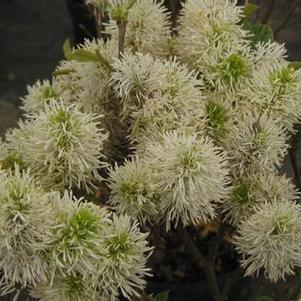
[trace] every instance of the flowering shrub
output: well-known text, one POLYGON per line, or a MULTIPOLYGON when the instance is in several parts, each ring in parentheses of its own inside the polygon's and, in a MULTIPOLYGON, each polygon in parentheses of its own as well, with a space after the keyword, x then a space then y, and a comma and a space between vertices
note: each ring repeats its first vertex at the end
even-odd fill
MULTIPOLYGON (((42 301, 118 300, 120 294, 129 299, 141 298, 146 284, 145 276, 152 275, 147 263, 153 248, 149 245, 147 229, 161 223, 167 231, 177 228, 189 250, 193 242, 185 228, 214 222, 219 229, 217 236, 226 228, 230 237, 227 241, 234 245, 241 258, 241 268, 245 275, 257 275, 262 271, 272 282, 294 273, 295 267, 301 266, 301 209, 297 202, 299 193, 290 179, 277 173, 289 148, 289 139, 301 117, 301 72, 287 61, 284 46, 270 40, 256 41, 253 33, 244 26, 244 9, 231 0, 189 0, 184 4, 178 23, 177 33, 171 30, 169 14, 161 5, 152 0, 87 0, 99 17, 110 15, 110 21, 105 26, 109 39, 88 41, 74 49, 67 41, 64 45, 66 60, 59 63, 51 80, 39 81, 28 89, 22 107, 27 120, 19 122, 19 127, 9 131, 0 146, 0 266, 2 273, 1 290, 3 294, 24 289, 32 296, 42 301), (91 202, 91 197, 99 187, 106 187, 108 201, 101 205, 91 202)), ((215 300, 223 300, 227 297, 212 284, 216 279, 214 272, 214 254, 203 255, 194 249, 208 279, 215 300)))

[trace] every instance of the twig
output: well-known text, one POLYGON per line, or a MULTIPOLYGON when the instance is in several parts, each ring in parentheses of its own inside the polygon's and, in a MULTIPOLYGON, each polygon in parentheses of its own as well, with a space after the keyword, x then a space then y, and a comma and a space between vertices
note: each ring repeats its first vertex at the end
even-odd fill
POLYGON ((125 42, 126 26, 127 23, 125 22, 120 22, 116 25, 118 26, 119 38, 119 45, 118 43, 119 49, 119 59, 121 59, 124 52, 125 42))
POLYGON ((280 32, 286 25, 290 20, 295 11, 298 6, 300 0, 292 0, 288 9, 288 12, 285 16, 280 23, 280 24, 274 31, 274 37, 276 38, 280 32))
POLYGON ((265 10, 265 15, 264 13, 261 19, 261 23, 263 24, 266 24, 267 23, 269 19, 272 14, 274 6, 274 2, 275 2, 274 0, 270 0, 270 1, 266 3, 268 4, 265 10))
POLYGON ((233 271, 233 272, 227 279, 223 288, 222 293, 222 300, 225 300, 230 292, 231 290, 234 286, 241 278, 242 274, 243 276, 243 272, 241 268, 242 267, 238 267, 237 269, 233 271))
POLYGON ((222 223, 220 223, 218 230, 216 234, 211 240, 209 244, 208 255, 208 259, 213 265, 215 262, 216 258, 218 254, 218 250, 220 245, 221 240, 222 240, 226 230, 226 225, 222 223))
POLYGON ((296 153, 294 149, 290 149, 289 152, 290 159, 292 167, 294 174, 294 178, 296 187, 300 189, 300 175, 298 166, 298 162, 296 157, 296 153))
POLYGON ((192 239, 188 233, 186 229, 180 226, 177 229, 179 236, 196 262, 199 266, 204 272, 205 273, 209 288, 215 301, 221 301, 223 300, 218 286, 216 277, 214 264, 208 261, 204 255, 200 253, 200 252, 194 243, 192 239))
POLYGON ((208 263, 205 256, 202 254, 200 252, 194 243, 192 239, 188 233, 186 229, 181 226, 179 226, 178 228, 177 226, 177 231, 180 238, 183 242, 197 263, 199 264, 200 268, 204 270, 208 268, 208 263))
POLYGON ((96 9, 96 7, 94 12, 96 24, 97 36, 99 39, 102 38, 103 25, 101 24, 103 23, 102 20, 102 13, 101 9, 96 9))

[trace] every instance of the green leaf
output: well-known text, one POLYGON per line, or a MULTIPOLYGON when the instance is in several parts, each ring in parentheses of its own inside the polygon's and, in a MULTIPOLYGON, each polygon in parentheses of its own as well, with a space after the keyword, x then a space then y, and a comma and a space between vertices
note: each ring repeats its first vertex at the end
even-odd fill
POLYGON ((72 46, 69 38, 67 38, 64 43, 63 45, 63 49, 64 55, 67 60, 70 60, 70 55, 72 52, 72 46))
POLYGON ((88 50, 84 49, 75 49, 77 50, 73 50, 69 55, 69 60, 74 60, 80 62, 99 62, 99 60, 98 56, 94 53, 88 50))
POLYGON ((293 62, 290 62, 288 66, 291 68, 293 68, 296 72, 296 70, 300 70, 301 68, 301 61, 297 61, 293 62))
POLYGON ((72 69, 57 69, 59 70, 55 70, 52 74, 54 76, 67 75, 75 71, 72 69))
POLYGON ((162 292, 158 294, 154 297, 154 301, 167 301, 169 296, 169 291, 166 291, 162 292))
POLYGON ((259 42, 267 43, 268 42, 273 40, 273 32, 271 27, 267 25, 260 24, 256 24, 251 22, 247 20, 244 20, 243 25, 244 29, 252 33, 252 37, 250 38, 251 42, 251 46, 253 46, 259 42))
POLYGON ((98 54, 88 50, 84 49, 76 49, 72 50, 72 46, 70 40, 68 39, 66 39, 63 45, 63 49, 65 57, 68 60, 74 60, 80 62, 99 62, 99 56, 98 54))
POLYGON ((99 62, 100 62, 102 66, 106 68, 108 71, 112 71, 112 67, 109 61, 102 56, 98 48, 95 53, 97 57, 99 62))
POLYGON ((243 13, 246 18, 250 17, 258 8, 258 5, 251 3, 247 3, 244 7, 243 13))

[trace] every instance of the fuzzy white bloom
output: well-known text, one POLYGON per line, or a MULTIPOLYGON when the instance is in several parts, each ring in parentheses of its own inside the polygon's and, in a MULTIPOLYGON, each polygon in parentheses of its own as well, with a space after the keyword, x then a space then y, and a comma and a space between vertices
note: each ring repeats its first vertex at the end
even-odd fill
POLYGON ((62 189, 75 187, 89 189, 95 186, 93 182, 102 180, 99 174, 98 169, 104 166, 102 151, 103 147, 103 143, 107 136, 103 129, 100 128, 101 124, 97 118, 90 114, 82 112, 76 105, 67 105, 57 102, 53 102, 39 115, 28 125, 30 134, 23 142, 24 162, 29 165, 33 174, 35 174, 46 188, 53 188, 62 189))
POLYGON ((199 135, 199 134, 203 135, 205 126, 204 115, 205 117, 204 108, 204 101, 200 95, 199 98, 187 98, 169 97, 167 94, 150 99, 148 99, 143 107, 137 111, 131 114, 132 122, 130 128, 129 137, 139 155, 142 155, 147 145, 147 141, 150 139, 156 139, 162 133, 169 131, 177 130, 180 133, 186 133, 190 134, 192 132, 199 135))
POLYGON ((262 169, 272 170, 276 167, 280 167, 281 164, 287 152, 288 146, 287 142, 288 138, 286 130, 282 128, 277 119, 275 120, 264 114, 246 112, 236 121, 231 130, 225 138, 223 142, 227 150, 229 156, 232 160, 233 174, 244 172, 247 170, 262 169))
POLYGON ((63 197, 55 201, 55 226, 53 230, 52 256, 53 260, 53 274, 56 270, 65 275, 71 275, 75 276, 80 275, 84 276, 93 274, 96 270, 95 267, 101 260, 101 253, 104 248, 103 241, 106 228, 110 224, 108 212, 104 208, 100 208, 94 204, 86 202, 82 199, 76 199, 71 193, 65 192, 63 197))
POLYGON ((269 116, 276 118, 280 118, 284 126, 291 130, 293 129, 293 125, 301 119, 301 107, 300 103, 301 93, 301 70, 296 70, 288 65, 288 62, 284 63, 266 64, 255 72, 254 73, 252 79, 246 87, 243 92, 246 98, 246 103, 257 107, 260 111, 265 113, 269 116))
POLYGON ((291 179, 284 176, 280 176, 275 172, 256 172, 253 174, 249 174, 241 177, 233 181, 233 187, 229 197, 225 201, 222 206, 225 214, 225 218, 231 225, 238 225, 242 220, 246 219, 262 204, 266 202, 279 201, 283 200, 283 199, 292 201, 298 199, 300 194, 296 189, 291 179))
POLYGON ((153 168, 154 177, 162 194, 161 203, 161 209, 164 215, 167 229, 174 223, 176 225, 181 222, 184 225, 197 224, 203 222, 208 222, 216 217, 216 206, 228 195, 228 190, 227 186, 229 182, 226 155, 222 150, 214 145, 212 141, 208 138, 197 137, 197 135, 180 135, 175 132, 169 132, 159 137, 159 141, 150 141, 146 148, 145 159, 153 168))
POLYGON ((115 69, 112 78, 112 83, 115 95, 121 99, 123 107, 122 114, 128 117, 132 120, 130 128, 130 140, 141 143, 144 137, 151 135, 155 135, 160 131, 176 129, 180 126, 188 127, 193 125, 200 130, 200 121, 203 116, 204 101, 202 93, 203 83, 198 79, 196 73, 189 71, 187 67, 173 60, 166 61, 153 59, 150 55, 146 55, 137 54, 124 56, 123 60, 117 60, 114 65, 115 69))
POLYGON ((158 79, 164 71, 164 67, 163 63, 155 59, 149 55, 138 54, 134 55, 130 54, 124 56, 122 60, 116 59, 114 63, 114 71, 112 75, 112 86, 116 96, 119 97, 122 102, 123 107, 122 111, 122 115, 127 115, 135 109, 141 107, 144 101, 152 96, 158 89, 157 82, 158 84, 158 79))
POLYGON ((6 132, 5 137, 6 146, 8 151, 12 151, 17 152, 20 154, 22 154, 24 150, 24 141, 27 140, 30 135, 29 123, 27 121, 19 120, 18 122, 18 126, 10 129, 6 132))
POLYGON ((41 301, 108 301, 108 299, 100 294, 95 288, 95 287, 89 278, 85 278, 79 275, 62 275, 57 273, 54 278, 52 284, 46 283, 40 283, 31 290, 30 293, 31 296, 41 301))
POLYGON ((301 263, 301 234, 300 230, 301 224, 301 210, 300 206, 293 202, 286 200, 276 201, 264 204, 249 218, 240 224, 238 229, 238 233, 235 237, 235 242, 237 249, 242 255, 241 264, 245 271, 245 275, 258 275, 261 270, 264 269, 264 275, 272 281, 276 281, 280 279, 284 279, 286 275, 290 275, 294 274, 293 267, 300 267, 301 263))
POLYGON ((223 52, 233 48, 233 44, 240 49, 240 45, 245 45, 244 38, 248 35, 239 24, 242 17, 242 8, 236 5, 236 1, 228 0, 189 0, 184 3, 182 14, 179 21, 179 37, 177 43, 177 51, 180 59, 187 63, 191 66, 198 69, 205 63, 204 57, 210 58, 210 56, 214 57, 218 53, 222 54, 223 52))
MULTIPOLYGON (((128 19, 126 27, 125 46, 127 49, 133 53, 138 52, 151 54, 157 56, 162 56, 168 53, 168 40, 170 36, 170 32, 169 15, 166 9, 163 5, 161 1, 157 2, 153 0, 137 0, 128 12, 128 19)), ((116 21, 111 21, 107 28, 108 33, 112 34, 112 39, 118 44, 118 27, 116 21)))
POLYGON ((23 287, 34 284, 38 281, 44 281, 47 277, 49 270, 48 264, 46 258, 46 252, 50 249, 51 233, 51 229, 54 224, 54 216, 51 204, 54 195, 43 192, 41 188, 35 184, 34 179, 30 176, 28 172, 21 172, 20 172, 17 166, 13 172, 9 171, 5 173, 0 173, 0 267, 4 274, 4 276, 12 285, 19 285, 23 287))
POLYGON ((147 260, 151 253, 152 248, 148 246, 147 237, 149 233, 142 233, 140 230, 137 222, 133 222, 129 216, 125 215, 118 216, 114 214, 111 226, 107 229, 105 242, 106 248, 104 255, 105 259, 101 263, 99 267, 100 271, 99 276, 101 283, 100 289, 112 300, 116 300, 120 290, 123 295, 131 301, 134 297, 139 297, 146 284, 144 277, 149 274, 150 269, 146 267, 147 260))
POLYGON ((143 222, 147 220, 152 220, 159 213, 158 208, 160 196, 154 181, 153 175, 150 166, 149 166, 137 158, 134 158, 130 161, 125 161, 124 165, 115 167, 115 169, 111 169, 109 177, 110 198, 109 203, 116 209, 118 213, 125 214, 138 219, 143 222))
POLYGON ((35 84, 31 86, 27 86, 28 93, 22 100, 22 104, 21 108, 25 113, 25 117, 31 117, 32 115, 44 110, 45 107, 50 101, 58 99, 60 95, 59 86, 58 88, 55 81, 51 84, 49 80, 40 81, 38 80, 35 84))
POLYGON ((92 41, 87 41, 77 49, 73 51, 73 60, 69 61, 62 61, 60 65, 57 68, 55 73, 56 85, 60 89, 63 100, 67 103, 75 102, 82 106, 84 110, 88 112, 103 113, 105 105, 107 104, 109 95, 109 81, 111 73, 111 66, 113 59, 118 53, 116 44, 111 41, 105 43, 101 40, 94 40, 92 41))
MULTIPOLYGON (((20 149, 9 149, 7 143, 3 143, 0 139, 0 170, 14 170, 17 166, 20 172, 21 171, 25 169, 26 165, 23 159, 23 157, 20 149)), ((10 137, 11 131, 10 134, 7 134, 6 137, 10 137)))
POLYGON ((270 42, 262 43, 258 43, 255 45, 255 49, 252 51, 252 55, 254 55, 255 70, 260 70, 261 68, 265 68, 272 65, 284 63, 284 62, 287 57, 287 51, 284 46, 286 46, 284 44, 280 44, 274 41, 268 41, 270 42))
POLYGON ((6 157, 8 153, 7 147, 3 141, 2 140, 1 138, 0 141, 0 161, 2 162, 6 157))

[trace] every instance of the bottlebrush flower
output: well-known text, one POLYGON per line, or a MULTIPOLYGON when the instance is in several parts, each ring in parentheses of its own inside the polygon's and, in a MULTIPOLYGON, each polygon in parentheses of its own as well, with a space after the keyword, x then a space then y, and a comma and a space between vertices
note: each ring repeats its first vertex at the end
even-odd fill
POLYGON ((300 120, 301 114, 301 106, 299 101, 301 96, 301 70, 295 70, 286 63, 267 64, 263 67, 254 72, 252 79, 245 88, 244 93, 247 102, 252 106, 256 106, 259 111, 265 113, 265 114, 274 118, 280 118, 283 125, 291 131, 293 130, 293 125, 300 120))
POLYGON ((109 83, 113 59, 118 53, 117 46, 109 40, 106 44, 101 40, 94 40, 92 41, 87 41, 76 49, 77 55, 73 54, 72 60, 66 61, 62 61, 56 69, 55 74, 56 85, 57 85, 61 92, 61 96, 65 103, 69 104, 75 102, 79 105, 87 112, 91 113, 91 112, 103 114, 108 101, 110 92, 109 83))
POLYGON ((28 172, 20 172, 16 165, 14 172, 8 171, 0 174, 0 267, 4 274, 4 278, 13 285, 17 285, 24 287, 27 285, 33 285, 39 281, 44 281, 47 277, 49 270, 46 254, 50 247, 51 235, 51 229, 54 225, 54 216, 51 204, 53 198, 52 194, 46 193, 38 186, 28 172))
POLYGON ((26 167, 26 165, 23 159, 23 157, 19 149, 8 150, 8 145, 0 140, 0 170, 14 170, 17 166, 19 170, 19 171, 23 171, 26 167))
POLYGON ((137 218, 142 222, 153 219, 158 213, 158 207, 160 196, 155 184, 150 166, 149 166, 142 161, 134 158, 130 161, 125 161, 124 165, 120 166, 110 170, 109 183, 109 187, 111 191, 109 203, 121 214, 127 214, 132 217, 137 218))
POLYGON ((30 118, 34 114, 36 114, 44 110, 45 106, 52 100, 57 100, 60 95, 60 90, 57 86, 55 81, 51 84, 49 80, 39 81, 39 80, 32 86, 27 86, 28 93, 22 100, 22 104, 21 109, 25 112, 25 116, 30 118))
POLYGON ((276 167, 280 166, 285 155, 286 155, 288 147, 287 141, 288 137, 287 132, 282 128, 277 119, 275 120, 267 116, 267 115, 249 111, 248 113, 244 113, 236 122, 229 133, 225 138, 223 142, 230 158, 232 159, 232 172, 236 174, 258 169, 261 170, 272 170, 276 167))
POLYGON ((134 297, 139 297, 146 284, 144 277, 149 274, 150 269, 146 267, 147 260, 151 253, 152 248, 148 246, 147 237, 149 233, 143 233, 139 230, 138 223, 133 221, 129 216, 123 215, 120 216, 114 215, 111 226, 107 230, 107 236, 105 241, 106 249, 104 255, 105 258, 100 265, 100 269, 99 278, 101 282, 100 286, 104 293, 113 300, 119 295, 119 289, 123 295, 130 300, 134 297))
POLYGON ((264 203, 274 201, 279 202, 284 199, 292 201, 298 199, 299 194, 292 182, 290 178, 278 175, 276 172, 259 172, 255 171, 254 173, 244 175, 233 181, 233 187, 229 197, 225 201, 222 206, 225 214, 225 218, 230 224, 238 226, 241 221, 246 219, 260 206, 264 203))
POLYGON ((112 86, 116 96, 120 98, 123 106, 122 113, 125 116, 137 108, 141 107, 145 100, 151 97, 157 89, 157 79, 161 78, 160 74, 164 68, 163 64, 158 60, 156 60, 149 55, 144 55, 140 54, 134 55, 130 54, 124 56, 122 60, 115 60, 114 67, 114 71, 112 75, 112 86))
POLYGON ((47 188, 53 188, 62 189, 75 187, 89 189, 94 186, 93 181, 101 181, 98 169, 104 166, 102 151, 104 142, 107 137, 107 135, 101 127, 99 119, 90 114, 82 112, 77 105, 65 105, 61 102, 52 102, 49 106, 28 125, 30 134, 23 142, 24 161, 31 169, 32 173, 38 177, 43 185, 47 188))
POLYGON ((130 137, 131 141, 140 143, 143 138, 159 131, 176 129, 180 124, 187 128, 193 125, 198 132, 200 129, 200 121, 203 116, 204 100, 202 93, 203 83, 197 78, 197 74, 188 70, 186 66, 179 63, 174 60, 166 61, 153 59, 150 55, 125 55, 123 59, 118 61, 114 64, 115 68, 112 78, 112 84, 114 88, 115 94, 121 101, 123 106, 122 114, 130 119, 130 137))
POLYGON ((280 44, 274 41, 273 42, 269 41, 269 42, 262 43, 260 42, 255 45, 255 49, 251 51, 253 56, 254 56, 255 70, 259 71, 260 69, 275 65, 276 64, 281 64, 285 63, 285 59, 287 58, 287 51, 284 46, 284 44, 280 44))
POLYGON ((294 267, 299 267, 301 264, 301 235, 300 231, 301 223, 301 207, 295 203, 286 200, 264 203, 255 213, 239 225, 237 234, 235 237, 235 242, 237 249, 242 256, 241 263, 242 267, 245 268, 245 275, 258 275, 262 269, 265 276, 272 281, 276 281, 280 279, 284 279, 286 275, 290 275, 294 274, 294 267))
POLYGON ((148 140, 152 139, 156 140, 158 136, 165 132, 177 130, 178 132, 183 134, 192 132, 198 135, 203 135, 206 125, 204 119, 205 115, 204 110, 204 100, 202 96, 189 98, 189 94, 187 97, 171 97, 167 94, 155 97, 147 100, 143 107, 136 111, 132 112, 131 116, 132 120, 129 131, 129 137, 138 155, 142 155, 146 148, 148 140))
POLYGON ((179 20, 179 37, 177 40, 177 52, 181 60, 196 69, 203 69, 202 65, 207 63, 205 58, 214 58, 218 53, 221 54, 228 50, 233 48, 234 45, 240 49, 240 47, 246 45, 245 39, 248 35, 239 24, 242 17, 242 8, 236 5, 235 1, 213 0, 207 0, 203 1, 195 0, 188 0, 183 5, 182 15, 179 20))
MULTIPOLYGON (((162 56, 168 53, 168 40, 170 36, 170 28, 169 15, 166 9, 163 5, 161 1, 159 3, 153 0, 137 0, 128 11, 126 32, 125 41, 125 48, 134 53, 138 52, 143 53, 148 53, 157 56, 162 56)), ((112 38, 117 45, 118 37, 118 27, 116 21, 111 21, 107 28, 108 32, 112 35, 112 38)))
POLYGON ((40 283, 36 286, 30 291, 30 295, 35 298, 41 301, 106 301, 110 300, 100 294, 95 288, 91 279, 82 277, 81 275, 64 275, 57 273, 54 277, 52 283, 40 283))
POLYGON ((167 230, 173 223, 177 224, 180 222, 184 225, 196 224, 214 219, 216 215, 216 208, 218 203, 222 202, 228 193, 228 183, 229 185, 227 162, 225 153, 219 148, 215 146, 209 138, 202 138, 195 135, 180 135, 175 132, 168 132, 154 141, 150 141, 146 146, 145 159, 153 168, 153 175, 157 182, 159 191, 161 191, 161 210, 164 214, 167 230))
POLYGON ((106 210, 91 203, 87 203, 82 199, 76 199, 71 193, 65 192, 64 196, 60 199, 56 200, 54 209, 55 211, 55 226, 53 230, 52 257, 54 261, 53 264, 53 274, 56 270, 63 275, 70 275, 75 276, 80 275, 84 276, 93 274, 95 267, 101 260, 101 253, 104 248, 103 244, 105 229, 110 224, 109 215, 106 210))
POLYGON ((244 88, 246 82, 250 76, 253 66, 252 56, 248 52, 248 48, 245 49, 224 51, 219 54, 214 53, 213 56, 210 52, 204 59, 205 64, 201 67, 198 67, 198 69, 202 74, 205 80, 215 89, 222 92, 227 93, 239 90, 244 88))
POLYGON ((235 120, 240 113, 237 109, 233 108, 234 96, 216 92, 211 93, 207 92, 205 95, 204 116, 204 132, 218 143, 220 144, 224 138, 231 130, 233 126, 233 120, 235 120))

